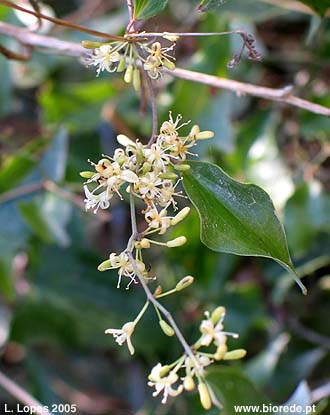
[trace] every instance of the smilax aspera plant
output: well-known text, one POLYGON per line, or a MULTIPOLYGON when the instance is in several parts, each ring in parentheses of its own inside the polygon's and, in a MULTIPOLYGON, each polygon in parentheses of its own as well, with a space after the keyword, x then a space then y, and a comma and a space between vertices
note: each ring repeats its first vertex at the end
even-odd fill
MULTIPOLYGON (((120 346, 126 344, 130 355, 134 354, 134 334, 138 329, 138 325, 148 308, 153 308, 161 331, 167 336, 175 338, 180 343, 181 353, 170 362, 155 362, 146 382, 153 391, 153 396, 162 395, 161 403, 166 404, 169 397, 175 397, 186 391, 198 391, 201 406, 207 410, 214 406, 221 408, 221 400, 207 378, 208 369, 219 362, 240 359, 245 356, 246 350, 240 348, 229 350, 227 343, 228 338, 236 339, 239 334, 225 330, 226 309, 220 304, 214 309, 205 311, 199 326, 199 332, 194 341, 188 342, 172 315, 162 303, 162 299, 171 295, 178 295, 190 286, 198 276, 183 275, 173 287, 165 292, 157 282, 157 276, 146 262, 145 253, 155 245, 170 249, 178 249, 186 243, 190 235, 182 235, 175 238, 166 237, 167 232, 184 220, 191 211, 185 200, 190 200, 198 212, 201 226, 201 240, 206 246, 215 251, 247 256, 258 256, 273 259, 291 273, 305 295, 306 290, 296 273, 290 257, 283 227, 276 215, 273 203, 267 193, 257 186, 238 182, 226 174, 219 166, 197 160, 196 148, 201 141, 213 139, 214 133, 206 125, 200 126, 189 120, 188 114, 175 114, 169 109, 167 121, 158 124, 158 109, 156 93, 157 82, 162 82, 164 75, 176 74, 176 46, 182 37, 238 35, 242 41, 241 48, 228 62, 228 68, 238 66, 245 52, 248 59, 257 61, 261 59, 253 36, 240 30, 224 32, 197 33, 151 32, 140 30, 144 20, 155 15, 165 7, 166 1, 127 0, 129 20, 123 36, 106 34, 88 29, 83 31, 105 40, 86 40, 82 42, 84 53, 81 60, 86 67, 96 72, 96 76, 121 75, 125 83, 132 85, 138 97, 149 99, 152 115, 152 125, 149 141, 133 140, 123 133, 117 136, 118 146, 112 154, 100 155, 98 160, 89 160, 91 170, 82 171, 80 175, 84 178, 85 208, 97 214, 101 210, 111 209, 112 198, 118 198, 123 201, 129 200, 131 227, 131 235, 124 250, 120 252, 111 252, 98 267, 98 271, 116 270, 118 274, 116 288, 128 290, 127 296, 131 295, 133 289, 143 288, 146 299, 139 312, 120 328, 107 328, 104 333, 111 334, 120 346), (143 218, 143 223, 137 223, 137 211, 143 218)), ((42 14, 40 2, 29 1, 31 8, 25 8, 12 2, 0 1, 4 5, 12 7, 21 12, 78 30, 82 27, 42 14)), ((14 57, 9 50, 2 50, 7 57, 14 57)), ((201 11, 209 2, 203 1, 200 6, 201 11)))
MULTIPOLYGON (((198 390, 201 404, 207 410, 213 405, 221 408, 221 403, 206 378, 207 368, 217 362, 243 358, 247 352, 243 349, 228 350, 227 337, 237 338, 238 334, 225 331, 224 324, 226 310, 222 305, 211 311, 207 311, 199 326, 200 336, 191 345, 187 342, 172 316, 160 301, 163 297, 176 294, 193 283, 194 276, 184 276, 171 290, 164 292, 159 284, 153 292, 150 285, 157 278, 147 266, 143 254, 154 245, 170 248, 178 248, 186 243, 188 235, 183 235, 171 240, 158 238, 184 219, 190 212, 190 207, 179 208, 178 199, 189 197, 200 214, 202 240, 210 249, 244 255, 253 255, 273 258, 291 272, 304 292, 304 288, 296 275, 289 256, 283 229, 275 214, 273 205, 267 194, 257 186, 239 183, 229 177, 217 166, 189 160, 196 155, 193 150, 200 140, 213 139, 213 131, 203 130, 197 125, 193 125, 187 133, 182 132, 191 121, 182 122, 182 115, 169 113, 169 119, 158 126, 157 106, 153 82, 162 77, 164 71, 171 73, 175 68, 175 47, 180 37, 200 35, 219 36, 225 33, 157 33, 139 32, 135 27, 141 2, 128 2, 130 19, 123 39, 106 42, 83 41, 83 46, 88 50, 84 59, 87 66, 95 69, 98 77, 102 72, 123 73, 124 81, 132 84, 136 92, 140 93, 142 84, 147 86, 151 103, 153 124, 150 140, 146 145, 139 140, 134 141, 123 134, 118 135, 117 140, 120 145, 111 155, 105 155, 97 162, 90 161, 94 171, 82 171, 81 176, 87 180, 84 185, 86 210, 110 209, 112 197, 124 198, 124 192, 129 195, 132 233, 126 248, 120 253, 114 252, 98 266, 99 271, 118 270, 117 289, 124 283, 126 290, 135 285, 141 285, 146 295, 146 302, 137 316, 118 329, 110 328, 104 332, 113 335, 119 345, 127 344, 130 355, 134 354, 133 338, 139 322, 149 306, 153 307, 161 330, 168 336, 176 337, 182 346, 182 354, 172 362, 158 363, 150 371, 148 385, 154 389, 153 396, 162 395, 162 404, 166 403, 169 396, 175 397, 185 391, 198 390), (138 230, 136 216, 136 205, 137 201, 144 218, 144 226, 138 230), (180 188, 182 182, 187 195, 180 188)), ((253 36, 239 31, 234 31, 242 37, 242 48, 228 63, 229 68, 238 65, 245 48, 249 59, 258 60, 262 57, 256 50, 253 36)))

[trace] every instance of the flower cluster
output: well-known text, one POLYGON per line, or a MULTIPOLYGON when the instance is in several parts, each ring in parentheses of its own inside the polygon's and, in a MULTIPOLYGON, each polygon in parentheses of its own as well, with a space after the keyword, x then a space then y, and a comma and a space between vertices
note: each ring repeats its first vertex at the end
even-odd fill
POLYGON ((191 348, 192 352, 192 356, 188 356, 186 353, 170 365, 163 365, 159 363, 152 369, 149 378, 149 386, 155 388, 153 396, 163 393, 162 403, 166 403, 168 396, 176 396, 185 390, 189 391, 194 390, 197 381, 200 398, 202 405, 205 409, 210 409, 212 404, 220 406, 211 387, 205 380, 204 376, 205 372, 205 368, 215 361, 239 359, 245 356, 246 352, 242 349, 238 349, 228 352, 227 343, 227 337, 230 336, 237 338, 238 334, 223 331, 223 322, 225 315, 225 307, 218 307, 212 313, 206 312, 206 319, 201 322, 200 326, 201 336, 191 348), (212 353, 199 350, 202 347, 208 347, 213 345, 217 349, 212 353))
POLYGON ((183 117, 179 116, 174 120, 170 114, 169 120, 164 122, 161 126, 159 134, 151 145, 144 145, 138 141, 134 142, 124 135, 119 135, 117 140, 125 148, 117 148, 112 157, 106 156, 96 163, 91 162, 96 172, 87 171, 80 174, 89 180, 84 184, 86 209, 93 209, 95 214, 99 209, 107 209, 110 205, 110 201, 115 194, 122 198, 122 188, 126 186, 126 191, 144 202, 145 206, 143 212, 145 219, 146 227, 130 251, 135 250, 135 267, 133 267, 129 257, 128 249, 119 254, 111 253, 108 259, 99 265, 98 270, 118 269, 119 278, 118 283, 119 288, 122 277, 127 277, 129 281, 127 288, 133 283, 137 283, 136 276, 137 270, 144 278, 148 279, 148 273, 142 257, 142 249, 149 249, 151 243, 166 246, 171 248, 183 245, 187 239, 183 236, 165 242, 161 242, 150 239, 149 236, 154 233, 163 234, 171 227, 183 220, 188 214, 190 209, 186 207, 174 215, 169 214, 169 208, 178 209, 175 198, 183 195, 176 189, 180 181, 179 172, 190 168, 185 161, 191 147, 195 146, 198 140, 210 138, 214 135, 211 131, 201 131, 197 125, 193 126, 187 136, 179 136, 179 129, 188 123, 180 123, 183 117))
POLYGON ((128 37, 125 40, 106 43, 83 41, 83 46, 87 49, 93 50, 85 56, 85 61, 88 66, 92 66, 96 68, 97 76, 103 71, 112 72, 124 72, 124 81, 127 83, 132 83, 136 91, 139 91, 141 86, 140 68, 144 69, 152 79, 157 79, 161 74, 163 67, 171 70, 175 70, 174 57, 168 53, 174 50, 175 45, 174 41, 169 47, 162 47, 161 42, 155 42, 150 45, 141 42, 136 39, 132 39, 128 37))

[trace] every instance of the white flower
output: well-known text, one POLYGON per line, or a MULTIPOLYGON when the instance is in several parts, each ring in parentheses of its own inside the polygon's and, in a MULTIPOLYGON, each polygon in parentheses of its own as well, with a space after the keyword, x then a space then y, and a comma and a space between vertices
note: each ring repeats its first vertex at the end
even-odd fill
POLYGON ((225 314, 215 323, 213 322, 209 312, 207 310, 205 313, 207 319, 201 321, 200 330, 202 334, 201 341, 201 346, 209 346, 213 341, 216 346, 226 344, 227 338, 228 334, 229 335, 236 338, 239 336, 235 333, 232 333, 223 331, 224 326, 222 325, 225 314))
POLYGON ((158 175, 153 172, 148 172, 150 173, 146 173, 143 177, 142 176, 134 188, 135 192, 140 194, 143 198, 150 199, 154 199, 160 196, 160 189, 158 188, 162 183, 162 179, 158 177, 158 175))
POLYGON ((169 120, 162 123, 161 127, 160 128, 160 133, 159 138, 160 142, 164 142, 167 144, 173 144, 173 140, 175 140, 178 136, 178 130, 184 126, 189 124, 191 122, 190 121, 180 124, 180 123, 182 119, 182 115, 180 114, 179 113, 174 122, 171 111, 170 110, 169 115, 169 120))
POLYGON ((147 223, 148 223, 150 228, 156 229, 160 228, 159 234, 164 234, 166 231, 171 225, 171 218, 167 216, 167 209, 162 209, 159 213, 158 210, 154 207, 148 209, 145 213, 145 219, 147 223))
POLYGON ((131 341, 131 335, 133 334, 135 327, 135 323, 133 322, 128 322, 120 329, 108 329, 104 332, 107 334, 111 334, 114 336, 115 340, 120 346, 127 342, 127 344, 130 354, 133 355, 135 351, 131 341))
POLYGON ((175 390, 172 386, 180 379, 176 372, 178 369, 178 367, 174 368, 167 376, 162 376, 164 371, 164 367, 159 362, 152 370, 148 378, 149 378, 148 386, 156 388, 154 393, 153 391, 153 396, 156 396, 163 392, 163 397, 162 402, 164 405, 167 401, 168 396, 178 396, 183 390, 183 385, 179 385, 175 390))
MULTIPOLYGON (((109 259, 110 266, 103 268, 103 271, 107 269, 119 269, 118 273, 119 277, 117 285, 119 289, 121 281, 123 275, 131 279, 126 288, 127 290, 130 286, 132 282, 137 283, 136 278, 135 280, 136 275, 127 253, 124 251, 118 255, 114 253, 111 253, 109 259)), ((136 266, 140 273, 143 273, 145 270, 145 265, 141 260, 135 259, 136 266)))
POLYGON ((108 191, 108 189, 98 194, 94 193, 96 189, 92 192, 91 193, 86 185, 85 184, 84 189, 86 198, 84 201, 86 210, 96 207, 94 211, 96 214, 99 208, 104 209, 105 209, 109 208, 110 204, 110 199, 112 198, 113 194, 108 191))
POLYGON ((154 169, 161 171, 161 170, 165 171, 166 167, 169 163, 170 162, 170 158, 168 154, 166 154, 165 150, 161 148, 160 144, 154 143, 151 147, 144 150, 144 156, 146 159, 148 163, 152 164, 154 169))
POLYGON ((87 58, 87 62, 88 66, 93 66, 97 67, 97 76, 99 76, 100 72, 105 70, 109 72, 114 72, 116 69, 116 64, 121 58, 120 54, 116 51, 113 50, 111 45, 101 45, 100 47, 95 49, 93 54, 87 58))

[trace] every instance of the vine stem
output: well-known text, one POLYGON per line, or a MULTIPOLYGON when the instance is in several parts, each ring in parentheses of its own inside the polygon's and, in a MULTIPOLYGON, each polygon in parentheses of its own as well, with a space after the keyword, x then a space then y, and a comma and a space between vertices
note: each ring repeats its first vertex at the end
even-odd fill
POLYGON ((17 400, 31 408, 33 407, 35 409, 34 412, 36 414, 43 415, 47 414, 52 415, 52 412, 44 410, 44 405, 38 401, 25 390, 11 380, 4 374, 0 371, 0 386, 17 399, 17 400))
POLYGON ((152 81, 148 74, 144 71, 150 99, 152 114, 152 133, 148 144, 149 148, 153 143, 157 135, 158 129, 158 122, 157 105, 155 92, 152 83, 152 81))
POLYGON ((192 361, 200 376, 203 376, 203 372, 191 348, 188 344, 179 328, 176 323, 170 312, 154 297, 137 266, 132 252, 137 236, 139 235, 137 227, 135 208, 135 203, 131 188, 130 199, 130 209, 131 217, 132 235, 129 241, 127 254, 130 262, 135 273, 141 285, 145 292, 148 301, 154 305, 163 315, 167 320, 173 329, 186 354, 192 361))
MULTIPOLYGON (((293 87, 287 87, 276 89, 237 81, 185 69, 177 68, 174 70, 169 70, 163 67, 163 72, 175 77, 198 83, 202 83, 217 88, 232 91, 238 95, 251 95, 259 98, 297 107, 313 113, 326 116, 330 116, 330 108, 298 97, 293 94, 293 87)), ((45 48, 38 51, 49 53, 52 50, 57 53, 77 58, 83 56, 86 51, 80 44, 61 40, 54 37, 35 33, 4 22, 0 22, 0 33, 15 39, 21 43, 30 46, 45 48)))

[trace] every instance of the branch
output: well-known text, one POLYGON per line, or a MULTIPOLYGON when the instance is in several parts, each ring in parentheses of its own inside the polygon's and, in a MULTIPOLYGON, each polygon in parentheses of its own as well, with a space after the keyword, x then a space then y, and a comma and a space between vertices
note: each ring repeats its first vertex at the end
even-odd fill
MULTIPOLYGON (((229 90, 235 92, 239 95, 241 94, 255 96, 267 100, 279 102, 301 108, 313 113, 321 115, 330 116, 330 108, 305 100, 291 94, 291 88, 287 87, 280 89, 269 88, 241 82, 188 70, 177 68, 173 71, 168 70, 164 68, 165 72, 175 77, 212 86, 217 88, 229 90)), ((56 38, 48 36, 32 33, 28 31, 6 23, 0 22, 0 34, 4 34, 10 36, 27 45, 51 49, 69 56, 76 57, 82 56, 85 51, 83 47, 76 43, 60 40, 56 38)))
POLYGON ((27 392, 1 372, 0 373, 0 386, 5 390, 11 395, 15 397, 18 401, 31 408, 35 408, 34 413, 39 415, 43 415, 47 414, 51 415, 51 412, 47 410, 46 412, 43 405, 27 392))
POLYGON ((298 97, 291 94, 292 87, 286 87, 279 89, 264 87, 232 80, 202 73, 179 68, 177 68, 173 71, 164 68, 163 71, 175 77, 191 81, 208 85, 217 88, 229 90, 234 92, 238 95, 249 95, 259 97, 268 100, 280 102, 290 105, 295 106, 320 115, 330 116, 330 108, 317 104, 311 102, 298 97))

